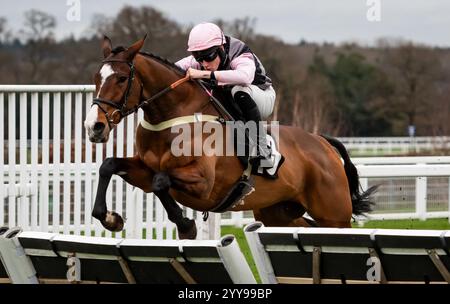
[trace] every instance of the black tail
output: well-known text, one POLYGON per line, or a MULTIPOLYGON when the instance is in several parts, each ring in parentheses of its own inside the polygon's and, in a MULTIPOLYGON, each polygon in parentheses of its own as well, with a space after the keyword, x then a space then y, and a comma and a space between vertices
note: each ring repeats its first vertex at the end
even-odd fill
POLYGON ((353 214, 358 215, 365 213, 371 212, 373 207, 374 203, 371 199, 371 195, 376 191, 379 186, 378 185, 370 187, 367 191, 360 193, 361 190, 359 180, 359 176, 357 170, 355 166, 351 161, 348 153, 344 145, 338 140, 334 138, 324 135, 320 135, 324 138, 339 152, 344 161, 344 169, 348 180, 350 193, 352 200, 352 206, 353 214))

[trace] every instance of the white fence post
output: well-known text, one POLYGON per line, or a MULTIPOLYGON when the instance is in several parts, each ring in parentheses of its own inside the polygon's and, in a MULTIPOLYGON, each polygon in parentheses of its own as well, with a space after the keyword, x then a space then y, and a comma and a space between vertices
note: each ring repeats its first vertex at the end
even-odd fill
MULTIPOLYGON (((8 197, 8 225, 12 227, 16 226, 16 190, 15 186, 16 182, 16 167, 15 165, 17 160, 16 157, 16 128, 12 127, 8 129, 8 159, 9 169, 8 176, 9 182, 8 197)), ((16 126, 16 94, 11 92, 8 96, 8 122, 10 126, 16 126)))
POLYGON ((368 188, 368 178, 360 178, 360 184, 362 192, 365 192, 368 188))
MULTIPOLYGON (((98 171, 102 163, 103 159, 103 145, 97 142, 96 147, 96 160, 97 172, 94 186, 94 190, 93 195, 95 201, 96 194, 96 190, 98 186, 99 180, 99 173, 98 171)), ((100 236, 103 229, 103 227, 98 220, 94 221, 95 236, 100 236)))
MULTIPOLYGON (((156 239, 160 240, 163 239, 164 219, 164 210, 162 204, 159 199, 156 195, 154 195, 155 221, 155 231, 156 239)), ((153 237, 151 233, 152 239, 153 237)))
POLYGON ((448 186, 448 201, 447 199, 448 207, 448 220, 450 224, 450 179, 449 177, 448 186))
MULTIPOLYGON (((132 157, 134 153, 134 132, 135 128, 134 121, 134 116, 130 115, 126 117, 126 136, 127 142, 126 153, 126 157, 132 157)), ((133 201, 133 186, 127 183, 126 188, 126 201, 125 210, 127 221, 132 220, 129 217, 129 212, 133 217, 135 214, 135 206, 131 203, 129 203, 133 201)), ((131 237, 127 230, 126 236, 131 237)), ((121 122, 125 124, 125 121, 121 122)))
MULTIPOLYGON (((27 161, 28 146, 27 135, 27 93, 20 93, 20 114, 19 118, 20 130, 19 150, 20 168, 20 183, 23 187, 20 191, 21 193, 25 193, 26 189, 29 179, 28 173, 26 169, 27 161)), ((17 213, 18 225, 26 230, 28 227, 28 212, 29 198, 23 194, 19 200, 19 208, 17 208, 17 213)), ((33 100, 35 100, 35 96, 33 96, 33 100)))
MULTIPOLYGON (((118 176, 112 176, 109 183, 107 192, 106 193, 106 199, 107 209, 113 211, 111 210, 115 210, 115 205, 113 201, 113 191, 112 191, 116 183, 117 177, 118 176)), ((109 140, 105 143, 106 149, 106 158, 113 157, 113 147, 114 135, 114 131, 111 131, 109 140)), ((112 232, 108 230, 104 230, 106 238, 107 237, 112 237, 112 232)), ((135 212, 135 208, 134 211, 132 212, 135 212)))
POLYGON ((143 221, 143 199, 144 193, 141 189, 137 188, 135 188, 135 190, 137 194, 137 198, 134 203, 135 205, 134 229, 135 231, 134 237, 137 238, 143 238, 143 226, 144 228, 143 221))
MULTIPOLYGON (((3 167, 0 167, 0 222, 0 226, 4 226, 4 200, 5 196, 4 194, 6 190, 6 186, 4 184, 4 176, 3 167)), ((4 162, 4 124, 0 122, 0 166, 3 166, 4 162)), ((0 93, 0 117, 3 118, 4 116, 4 110, 5 106, 4 99, 4 93, 0 93)))
MULTIPOLYGON (((41 178, 40 188, 35 188, 40 190, 42 192, 38 195, 36 195, 37 200, 36 213, 35 217, 36 219, 36 223, 32 222, 32 226, 38 222, 40 227, 40 231, 48 231, 49 211, 49 153, 50 145, 49 134, 50 128, 49 124, 50 120, 50 93, 44 93, 42 103, 42 159, 41 163, 43 168, 41 178), (39 209, 39 221, 37 212, 39 209)), ((35 183, 34 178, 32 178, 32 183, 35 183)), ((36 187, 38 186, 36 181, 36 187)))
MULTIPOLYGON (((86 164, 84 183, 85 181, 84 206, 84 227, 85 235, 91 236, 92 226, 92 218, 91 214, 92 208, 92 204, 94 196, 92 194, 92 171, 93 173, 92 166, 93 165, 92 152, 93 144, 89 142, 88 132, 84 129, 85 151, 85 166, 86 164)), ((86 114, 90 109, 91 105, 90 102, 94 95, 90 92, 86 94, 86 101, 85 108, 86 114)))
POLYGON ((138 189, 134 189, 131 196, 127 198, 127 208, 126 221, 124 227, 126 231, 126 237, 129 238, 134 238, 136 234, 136 205, 138 194, 138 189))
POLYGON ((152 193, 148 193, 150 194, 146 194, 146 227, 145 225, 146 231, 146 238, 149 239, 153 239, 154 219, 154 194, 152 193))
POLYGON ((75 95, 75 119, 74 123, 75 129, 75 141, 74 148, 75 152, 74 159, 75 163, 74 200, 74 231, 76 235, 80 235, 81 231, 81 204, 82 206, 81 197, 81 175, 82 147, 82 94, 78 91, 75 95))
MULTIPOLYGON (((31 165, 32 167, 31 174, 29 173, 31 181, 31 185, 35 193, 38 193, 38 189, 39 183, 42 183, 42 176, 38 180, 37 164, 38 166, 38 145, 38 133, 39 121, 38 117, 39 107, 39 94, 36 92, 31 93, 31 146, 29 147, 31 151, 31 165)), ((38 222, 38 209, 39 199, 38 195, 36 195, 31 197, 26 200, 31 206, 31 225, 35 230, 38 222)), ((29 227, 29 221, 28 216, 30 209, 27 205, 25 216, 27 216, 26 223, 27 221, 27 226, 21 228, 29 227)), ((22 119, 27 120, 24 116, 22 119)), ((28 164, 28 160, 24 163, 28 164)), ((43 230, 41 224, 41 231, 43 230)), ((44 124, 44 121, 41 122, 44 124)))
MULTIPOLYGON (((120 177, 115 179, 116 192, 115 193, 115 211, 119 214, 123 214, 123 179, 120 177)), ((122 123, 118 125, 117 124, 116 151, 116 157, 124 158, 124 124, 122 123)), ((117 232, 116 237, 118 237, 121 235, 117 232)), ((142 200, 142 194, 139 199, 142 200)))
POLYGON ((201 239, 216 240, 220 239, 220 223, 221 217, 220 213, 210 212, 209 211, 208 219, 204 222, 200 212, 197 212, 198 216, 198 218, 196 222, 198 230, 198 232, 197 239, 201 239))
POLYGON ((426 220, 427 216, 426 212, 427 202, 427 178, 425 177, 417 177, 416 180, 416 212, 418 216, 419 219, 423 221, 426 220))
POLYGON ((237 212, 232 212, 231 215, 232 220, 234 227, 241 228, 243 225, 243 221, 242 223, 243 217, 243 211, 239 211, 237 212))
POLYGON ((64 165, 63 202, 63 230, 65 234, 70 234, 70 228, 71 196, 71 176, 70 168, 71 158, 71 147, 72 129, 71 125, 72 115, 72 97, 70 92, 66 92, 64 95, 64 146, 64 165))

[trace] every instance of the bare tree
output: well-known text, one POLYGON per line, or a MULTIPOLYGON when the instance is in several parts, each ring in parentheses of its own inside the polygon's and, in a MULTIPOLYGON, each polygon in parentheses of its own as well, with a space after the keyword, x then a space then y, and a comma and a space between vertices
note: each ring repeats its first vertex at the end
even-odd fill
POLYGON ((6 30, 6 19, 4 17, 0 17, 0 43, 4 43, 5 41, 4 37, 6 30))
POLYGON ((332 119, 333 111, 336 111, 335 100, 332 88, 327 78, 319 73, 310 72, 299 88, 296 91, 294 99, 293 119, 292 120, 293 124, 299 126, 308 131, 316 134, 325 133, 336 135, 339 131, 340 126, 335 124, 332 119))
POLYGON ((51 73, 51 69, 47 69, 51 56, 48 55, 50 49, 54 44, 54 30, 56 26, 56 21, 55 17, 44 12, 33 9, 25 12, 25 17, 24 28, 21 32, 27 43, 26 48, 26 55, 30 68, 29 74, 30 76, 30 82, 35 83, 44 83, 50 81, 51 73))
POLYGON ((446 86, 445 88, 438 90, 436 97, 431 104, 430 111, 433 115, 432 119, 427 120, 428 127, 431 132, 432 133, 428 135, 439 136, 446 136, 450 135, 450 87, 446 86))
POLYGON ((107 35, 116 43, 127 45, 147 35, 146 44, 144 49, 149 49, 154 53, 174 60, 185 55, 187 35, 177 23, 169 19, 161 12, 149 6, 135 7, 129 6, 125 6, 113 20, 99 16, 94 22, 93 26, 99 35, 107 35))
POLYGON ((221 19, 214 20, 213 22, 219 26, 223 31, 226 35, 230 35, 236 38, 246 42, 255 38, 255 30, 256 18, 245 17, 243 18, 238 18, 228 22, 221 19))
POLYGON ((95 14, 94 14, 92 18, 90 27, 86 30, 85 34, 88 36, 94 36, 99 39, 101 39, 105 34, 109 35, 112 31, 112 26, 114 19, 115 18, 108 17, 103 14, 99 13, 95 14))
POLYGON ((423 126, 424 121, 428 120, 433 113, 430 111, 432 102, 436 99, 436 84, 442 76, 442 72, 439 58, 434 50, 430 48, 409 43, 403 43, 399 45, 391 45, 385 42, 383 50, 382 63, 384 69, 389 77, 395 88, 392 107, 400 112, 404 114, 404 125, 400 127, 406 130, 407 125, 414 125, 422 126, 423 130, 418 132, 424 134, 428 131, 423 126))
POLYGON ((7 21, 5 17, 0 17, 0 63, 1 61, 0 70, 0 83, 16 83, 17 76, 18 70, 17 57, 15 53, 10 49, 10 44, 12 40, 12 36, 11 31, 6 28, 7 21))
POLYGON ((0 44, 7 44, 12 42, 13 36, 12 32, 7 26, 7 19, 3 17, 0 17, 0 44))
POLYGON ((23 73, 24 62, 20 59, 23 53, 23 49, 17 37, 13 36, 12 30, 9 29, 7 25, 7 19, 4 17, 0 17, 0 83, 5 84, 15 84, 20 83, 24 81, 28 81, 28 73, 23 73))
POLYGON ((54 38, 54 30, 56 26, 56 21, 55 17, 51 15, 44 12, 33 9, 32 10, 26 11, 25 14, 24 30, 21 31, 26 40, 36 41, 51 40, 54 38))

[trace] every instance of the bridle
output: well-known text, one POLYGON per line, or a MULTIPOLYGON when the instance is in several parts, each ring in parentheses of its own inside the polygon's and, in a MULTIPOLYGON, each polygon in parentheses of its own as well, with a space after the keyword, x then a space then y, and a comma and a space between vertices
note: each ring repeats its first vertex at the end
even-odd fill
POLYGON ((143 84, 144 83, 140 82, 139 104, 127 110, 126 109, 131 90, 132 84, 134 80, 135 76, 135 67, 134 62, 130 62, 125 60, 115 59, 107 59, 102 61, 102 63, 108 63, 115 62, 126 63, 130 67, 130 71, 128 79, 127 87, 119 103, 113 102, 115 101, 99 98, 94 98, 91 107, 96 104, 105 115, 111 130, 111 124, 117 125, 121 120, 122 118, 127 116, 135 112, 140 108, 146 105, 165 94, 177 87, 179 85, 191 79, 187 76, 183 78, 176 81, 169 86, 165 88, 151 97, 147 99, 142 100, 143 88, 143 84), (101 106, 106 104, 116 109, 110 114, 101 106))

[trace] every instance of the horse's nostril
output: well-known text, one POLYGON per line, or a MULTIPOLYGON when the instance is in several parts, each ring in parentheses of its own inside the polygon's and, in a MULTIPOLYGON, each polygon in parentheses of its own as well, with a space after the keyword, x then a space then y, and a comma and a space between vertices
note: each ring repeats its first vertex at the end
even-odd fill
POLYGON ((94 126, 93 130, 95 133, 99 133, 103 132, 104 128, 105 128, 105 124, 101 122, 98 122, 94 124, 94 126))

